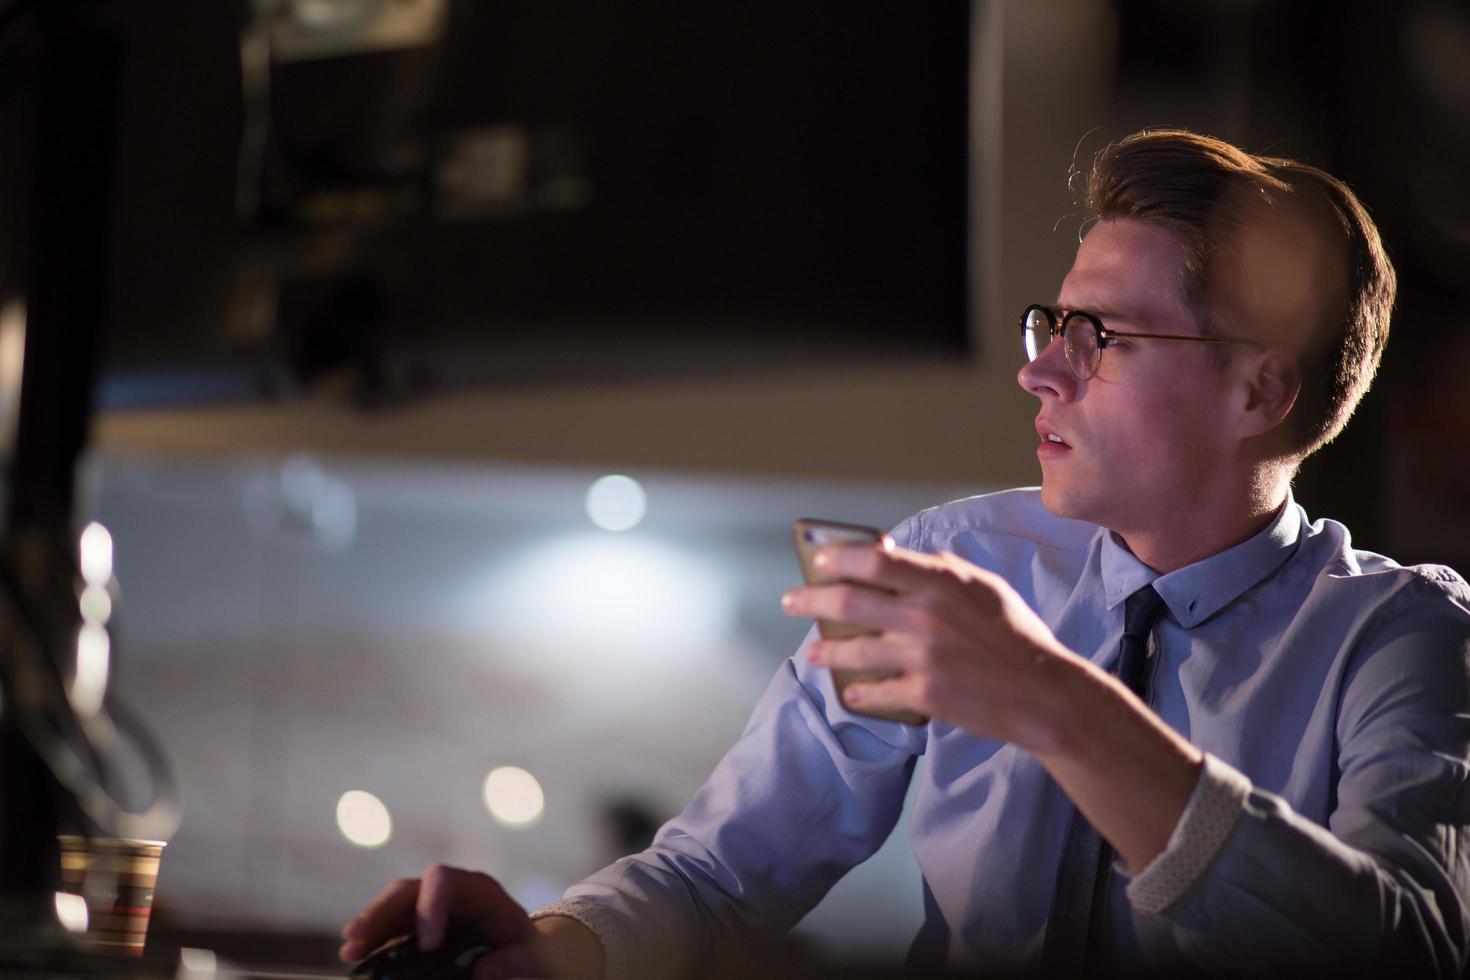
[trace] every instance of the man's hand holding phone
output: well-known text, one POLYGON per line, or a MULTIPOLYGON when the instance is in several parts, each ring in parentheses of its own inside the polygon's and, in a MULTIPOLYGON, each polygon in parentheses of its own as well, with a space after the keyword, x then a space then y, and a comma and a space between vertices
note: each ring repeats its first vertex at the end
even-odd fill
MULTIPOLYGON (((799 519, 793 523, 793 537, 804 580, 808 586, 821 586, 841 583, 845 581, 822 573, 816 566, 816 556, 824 548, 837 546, 850 547, 885 548, 892 545, 883 532, 867 526, 814 519, 799 519)), ((849 685, 856 682, 888 679, 897 676, 897 671, 869 671, 834 668, 832 672, 834 685, 840 698, 847 704, 845 693, 849 685)), ((870 628, 836 619, 818 618, 819 635, 825 640, 836 640, 874 634, 870 628)), ((890 711, 874 710, 862 712, 871 716, 916 725, 925 724, 928 719, 916 712, 899 709, 890 711)), ((845 582, 859 587, 872 588, 853 582, 845 582)))
POLYGON ((1061 684, 1099 672, 1065 647, 1006 580, 951 553, 927 554, 896 547, 875 529, 799 520, 794 527, 808 585, 790 590, 781 600, 788 615, 823 620, 822 637, 807 648, 810 663, 831 668, 843 704, 854 712, 917 724, 934 717, 982 737, 1011 742, 1038 755, 1055 751, 1067 721, 1061 684))

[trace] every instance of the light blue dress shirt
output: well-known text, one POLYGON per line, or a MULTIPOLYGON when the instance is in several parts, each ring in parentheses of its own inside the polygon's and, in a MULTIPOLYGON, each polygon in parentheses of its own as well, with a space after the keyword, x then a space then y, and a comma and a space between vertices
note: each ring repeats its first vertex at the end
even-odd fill
MULTIPOLYGON (((1005 577, 1068 648, 1110 670, 1117 657, 1126 597, 1151 582, 1169 607, 1155 629, 1151 707, 1208 756, 1200 784, 1166 851, 1132 881, 1115 874, 1108 906, 1110 957, 1119 968, 1139 972, 1460 976, 1470 936, 1470 589, 1456 573, 1439 566, 1406 567, 1352 547, 1346 528, 1329 520, 1312 523, 1291 499, 1266 529, 1239 545, 1162 577, 1140 562, 1106 529, 1049 515, 1032 489, 968 498, 919 513, 893 531, 896 543, 922 551, 949 551, 1005 577)), ((1038 965, 1070 804, 1037 761, 1009 744, 983 739, 937 721, 918 728, 852 715, 838 703, 827 670, 809 666, 801 650, 777 671, 744 732, 685 810, 661 829, 651 847, 574 885, 555 909, 592 925, 607 949, 609 973, 645 977, 675 974, 712 940, 769 938, 793 927, 846 871, 872 854, 892 831, 917 767, 919 783, 908 832, 924 880, 925 922, 912 952, 917 961, 1010 974, 1038 965)))

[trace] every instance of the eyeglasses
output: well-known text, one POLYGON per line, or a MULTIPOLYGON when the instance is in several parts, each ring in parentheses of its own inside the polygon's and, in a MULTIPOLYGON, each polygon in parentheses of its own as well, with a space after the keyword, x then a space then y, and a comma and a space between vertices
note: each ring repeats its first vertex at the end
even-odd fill
POLYGON ((1138 338, 1186 341, 1215 344, 1253 342, 1239 338, 1225 338, 1119 332, 1105 328, 1098 316, 1082 311, 1070 311, 1058 322, 1059 312, 1042 305, 1030 305, 1022 314, 1020 325, 1028 361, 1034 361, 1058 334, 1063 338, 1067 362, 1076 377, 1085 382, 1098 372, 1104 348, 1116 338, 1138 338))

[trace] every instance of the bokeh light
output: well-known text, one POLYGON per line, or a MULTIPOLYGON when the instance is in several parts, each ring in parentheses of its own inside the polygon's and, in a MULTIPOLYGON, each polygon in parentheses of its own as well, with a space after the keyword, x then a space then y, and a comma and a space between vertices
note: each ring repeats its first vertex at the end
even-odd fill
POLYGON ((80 540, 80 565, 83 578, 88 584, 104 586, 111 580, 113 572, 113 541, 111 535, 104 526, 96 522, 91 522, 82 532, 80 540))
POLYGON ((54 903, 57 920, 67 931, 77 934, 85 933, 89 926, 89 911, 85 900, 81 895, 65 892, 54 892, 54 903))
POLYGON ((529 824, 539 818, 544 809, 544 796, 541 786, 532 774, 518 767, 506 766, 493 769, 486 778, 484 788, 484 800, 491 815, 499 822, 513 826, 529 824))
POLYGON ((627 476, 614 474, 602 477, 592 483, 586 496, 586 509, 590 518, 597 526, 606 530, 619 531, 627 530, 638 525, 646 514, 647 502, 644 490, 637 481, 627 476))
POLYGON ((336 809, 336 817, 339 830, 350 843, 363 848, 377 848, 386 844, 391 837, 391 818, 385 805, 373 794, 358 789, 342 793, 336 809))
POLYGON ((94 623, 85 623, 79 630, 77 643, 75 671, 69 692, 69 698, 75 710, 85 716, 95 715, 101 708, 105 697, 110 669, 110 636, 105 628, 94 623))
POLYGON ((84 622, 104 627, 112 615, 112 600, 110 594, 103 585, 88 584, 83 590, 79 600, 80 611, 84 622))

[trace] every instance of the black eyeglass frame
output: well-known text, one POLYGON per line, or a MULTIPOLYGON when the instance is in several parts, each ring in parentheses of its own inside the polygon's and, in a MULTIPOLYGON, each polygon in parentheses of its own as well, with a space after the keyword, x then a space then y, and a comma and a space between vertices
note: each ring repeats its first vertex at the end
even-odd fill
POLYGON ((1255 341, 1239 338, 1124 332, 1107 329, 1098 316, 1081 310, 1072 310, 1059 320, 1059 312, 1042 304, 1032 304, 1023 311, 1019 323, 1022 334, 1023 346, 1027 349, 1028 363, 1034 361, 1045 347, 1038 348, 1035 354, 1031 354, 1027 342, 1030 331, 1027 324, 1033 311, 1039 311, 1046 315, 1050 340, 1060 336, 1064 339, 1069 325, 1079 319, 1085 322, 1093 329, 1096 340, 1096 353, 1090 371, 1085 375, 1078 371, 1070 356, 1067 361, 1075 376, 1084 381, 1090 380, 1099 370, 1103 352, 1112 340, 1120 338, 1157 339, 1216 344, 1240 343, 1252 345, 1255 341))

